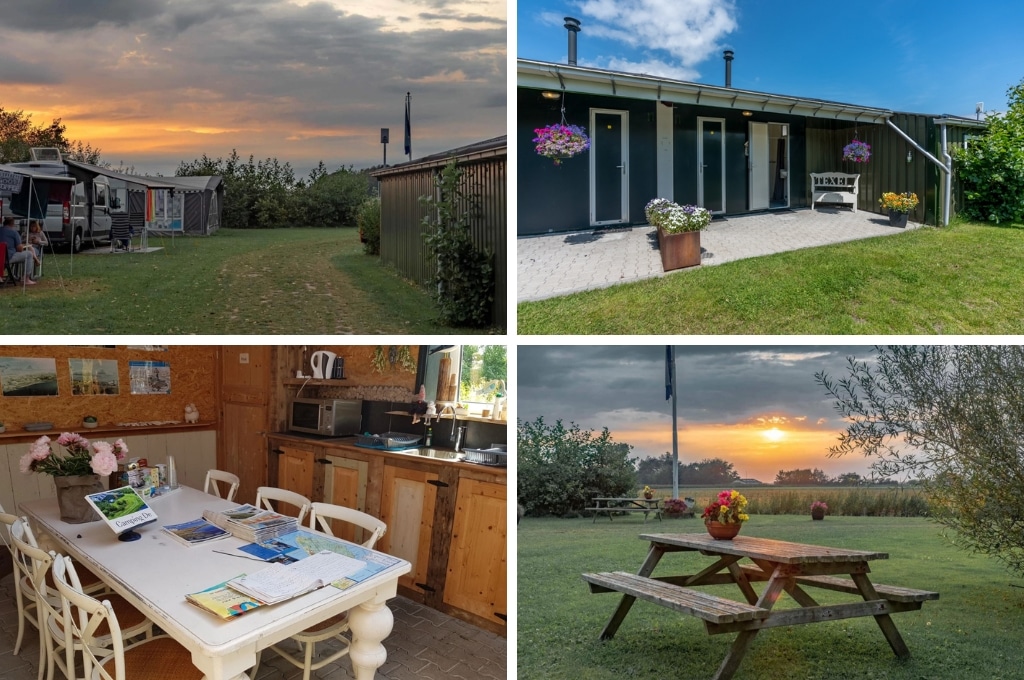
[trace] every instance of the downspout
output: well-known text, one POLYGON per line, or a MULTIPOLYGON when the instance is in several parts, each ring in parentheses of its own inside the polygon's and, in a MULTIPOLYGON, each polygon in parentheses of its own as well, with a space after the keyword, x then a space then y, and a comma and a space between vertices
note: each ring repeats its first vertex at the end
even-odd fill
POLYGON ((946 172, 945 181, 944 214, 944 226, 948 226, 949 218, 951 211, 952 175, 952 158, 948 151, 947 132, 947 122, 943 120, 939 122, 941 133, 941 145, 943 157, 949 170, 946 172))
POLYGON ((946 151, 946 129, 944 124, 942 128, 943 154, 947 160, 946 164, 940 161, 892 122, 892 120, 887 118, 885 123, 929 160, 939 167, 940 171, 945 173, 946 196, 942 218, 942 226, 948 226, 949 221, 950 199, 949 192, 951 188, 951 181, 952 159, 946 151))

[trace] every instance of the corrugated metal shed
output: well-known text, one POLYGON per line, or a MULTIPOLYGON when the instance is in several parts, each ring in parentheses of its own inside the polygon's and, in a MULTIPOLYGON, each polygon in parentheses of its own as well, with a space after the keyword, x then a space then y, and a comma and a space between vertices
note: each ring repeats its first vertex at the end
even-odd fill
POLYGON ((426 211, 419 198, 434 193, 434 179, 438 171, 454 159, 463 171, 463 192, 474 197, 475 205, 470 222, 473 241, 478 247, 490 249, 494 253, 495 287, 492 323, 505 328, 507 321, 507 136, 501 136, 433 155, 411 162, 380 169, 370 173, 380 181, 381 213, 381 259, 410 279, 426 285, 435 272, 435 264, 428 255, 423 239, 425 229, 421 223, 426 211))

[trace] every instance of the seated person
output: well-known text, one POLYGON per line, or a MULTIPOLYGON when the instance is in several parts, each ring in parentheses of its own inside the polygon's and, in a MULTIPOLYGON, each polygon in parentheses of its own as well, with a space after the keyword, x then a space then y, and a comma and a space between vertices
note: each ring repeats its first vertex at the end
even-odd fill
POLYGON ((21 235, 15 227, 15 219, 9 216, 3 219, 2 227, 0 227, 0 242, 7 243, 7 256, 9 264, 24 263, 26 285, 34 285, 35 281, 33 280, 35 259, 35 253, 31 246, 25 246, 22 242, 21 235))
POLYGON ((29 230, 27 240, 28 244, 32 246, 32 250, 34 253, 35 264, 41 266, 41 259, 46 245, 48 245, 48 240, 38 220, 33 220, 29 222, 29 230))

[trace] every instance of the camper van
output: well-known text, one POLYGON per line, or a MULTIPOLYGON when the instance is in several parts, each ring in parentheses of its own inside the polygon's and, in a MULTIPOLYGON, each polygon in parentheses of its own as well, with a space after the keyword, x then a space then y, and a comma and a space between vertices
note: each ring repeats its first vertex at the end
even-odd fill
MULTIPOLYGON (((86 242, 94 246, 100 241, 109 240, 111 229, 111 210, 120 206, 110 204, 120 199, 113 199, 108 179, 102 176, 98 176, 89 181, 76 183, 69 196, 64 192, 50 191, 46 198, 46 216, 43 222, 43 229, 52 246, 70 245, 78 253, 86 242)), ((69 170, 61 158, 58 150, 33 148, 31 161, 7 164, 9 168, 29 170, 35 175, 70 176, 69 170)), ((26 225, 29 218, 27 209, 17 209, 11 195, 0 193, 4 216, 13 215, 26 225)), ((23 205, 27 206, 29 199, 25 198, 23 205)), ((31 200, 42 202, 42 197, 31 200)))

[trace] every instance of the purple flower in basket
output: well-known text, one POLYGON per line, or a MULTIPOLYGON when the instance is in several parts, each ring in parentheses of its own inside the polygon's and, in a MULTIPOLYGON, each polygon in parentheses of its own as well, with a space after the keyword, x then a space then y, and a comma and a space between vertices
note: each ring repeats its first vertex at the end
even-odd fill
POLYGON ((539 155, 553 159, 556 166, 560 165, 563 158, 578 155, 589 149, 590 145, 590 140, 583 127, 572 125, 554 124, 541 128, 535 129, 536 136, 532 141, 536 144, 535 149, 539 155))

